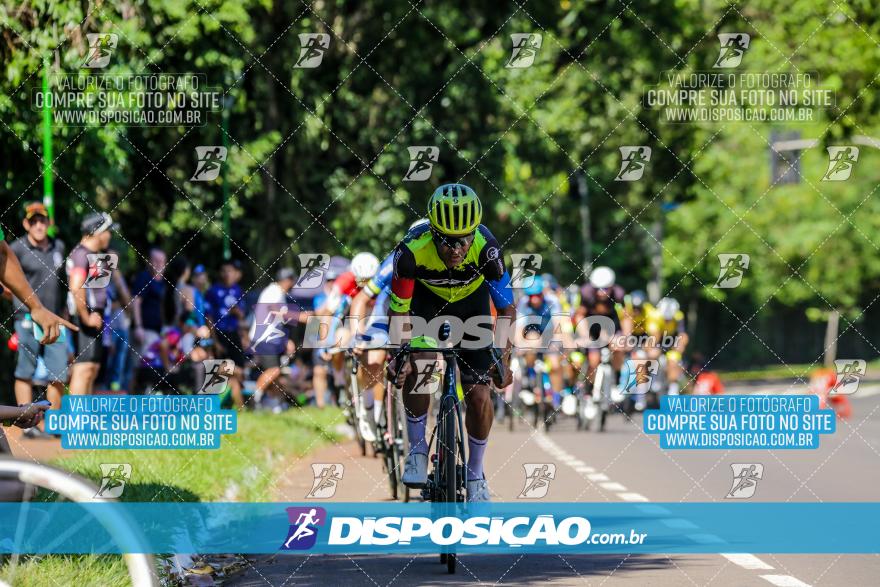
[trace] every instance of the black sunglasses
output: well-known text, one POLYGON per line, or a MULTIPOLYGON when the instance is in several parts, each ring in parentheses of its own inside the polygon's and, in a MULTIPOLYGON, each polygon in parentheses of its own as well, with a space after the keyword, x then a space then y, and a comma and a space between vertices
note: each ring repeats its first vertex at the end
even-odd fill
POLYGON ((446 248, 453 249, 460 247, 464 248, 470 245, 474 239, 475 233, 471 233, 460 237, 453 237, 441 234, 436 231, 432 231, 432 237, 436 243, 446 248))

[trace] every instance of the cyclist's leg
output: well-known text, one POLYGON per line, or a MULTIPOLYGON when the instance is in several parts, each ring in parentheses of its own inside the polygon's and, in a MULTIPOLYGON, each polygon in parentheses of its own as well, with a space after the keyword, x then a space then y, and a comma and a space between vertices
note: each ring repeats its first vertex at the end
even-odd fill
POLYGON ((374 422, 378 422, 382 409, 385 391, 385 368, 384 370, 386 354, 384 350, 371 350, 367 352, 366 363, 364 366, 366 383, 364 387, 364 404, 367 409, 371 409, 374 422), (369 407, 371 402, 372 408, 369 407))
POLYGON ((438 360, 438 356, 434 353, 413 353, 410 357, 411 371, 404 381, 403 390, 403 401, 406 415, 408 436, 410 441, 409 454, 415 453, 427 455, 428 449, 426 438, 427 413, 430 405, 430 394, 421 393, 416 387, 419 375, 416 360, 438 360))

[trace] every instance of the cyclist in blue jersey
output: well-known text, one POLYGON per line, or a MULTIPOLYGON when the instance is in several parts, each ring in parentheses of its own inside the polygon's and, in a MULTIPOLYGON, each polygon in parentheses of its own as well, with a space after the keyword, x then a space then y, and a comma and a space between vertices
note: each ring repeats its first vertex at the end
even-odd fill
MULTIPOLYGON (((552 339, 559 340, 560 332, 564 336, 570 335, 572 328, 570 320, 563 313, 561 303, 555 294, 551 293, 543 276, 535 276, 530 286, 525 288, 523 297, 519 301, 517 307, 517 315, 520 321, 527 320, 526 327, 540 327, 540 332, 544 333, 542 346, 552 339), (556 334, 551 338, 551 332, 556 334)), ((563 380, 562 357, 559 346, 549 347, 544 349, 544 357, 549 366, 550 383, 553 391, 559 393, 563 388, 563 380)))

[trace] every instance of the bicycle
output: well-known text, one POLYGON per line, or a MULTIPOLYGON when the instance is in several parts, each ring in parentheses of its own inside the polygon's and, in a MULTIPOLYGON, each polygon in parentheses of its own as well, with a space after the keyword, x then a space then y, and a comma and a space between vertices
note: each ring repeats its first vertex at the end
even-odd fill
MULTIPOLYGON (((105 502, 109 499, 95 497, 99 488, 89 481, 65 471, 50 466, 3 457, 0 461, 0 480, 22 483, 21 495, 24 502, 31 502, 40 488, 55 494, 60 498, 79 503, 92 502, 105 502)), ((79 523, 84 525, 95 518, 104 527, 117 544, 127 544, 132 538, 140 544, 146 544, 137 527, 119 510, 109 508, 94 511, 95 517, 84 516, 79 523)), ((138 553, 126 553, 122 555, 132 584, 136 587, 158 587, 159 583, 157 577, 154 559, 150 554, 143 554, 149 550, 145 545, 138 553)), ((27 528, 27 515, 20 515, 14 539, 17 542, 23 538, 25 530, 30 533, 32 538, 44 530, 45 524, 27 528)), ((6 570, 11 569, 12 582, 22 555, 12 554, 6 570)), ((46 541, 50 544, 54 541, 60 540, 76 532, 77 524, 61 536, 47 536, 46 541)))
POLYGON ((599 431, 604 433, 607 418, 612 402, 612 390, 614 374, 613 369, 610 363, 611 357, 611 351, 607 348, 602 348, 600 352, 600 363, 596 371, 592 392, 584 394, 584 400, 582 424, 583 429, 589 430, 594 420, 599 417, 599 431))
MULTIPOLYGON (((391 351, 396 352, 397 368, 393 381, 397 381, 401 370, 411 353, 438 353, 444 357, 445 363, 442 381, 442 389, 435 424, 428 443, 428 452, 432 468, 429 472, 427 482, 420 492, 424 500, 436 503, 455 504, 466 501, 466 458, 464 442, 464 423, 458 391, 458 385, 456 373, 458 348, 414 347, 409 343, 391 351)), ((448 574, 456 573, 456 554, 451 550, 440 554, 440 564, 446 564, 448 574)), ((493 366, 498 372, 502 372, 499 349, 488 347, 492 354, 493 366)), ((448 333, 448 327, 444 331, 448 333)))
POLYGON ((388 473, 392 499, 410 502, 410 488, 403 484, 402 476, 408 443, 404 406, 400 395, 402 390, 387 380, 382 421, 380 425, 380 437, 384 445, 385 467, 388 473))
POLYGON ((361 399, 358 379, 357 375, 359 367, 359 360, 352 350, 346 350, 346 360, 350 362, 349 377, 349 384, 345 398, 340 398, 340 403, 343 408, 343 413, 349 426, 354 430, 354 436, 360 450, 362 456, 366 456, 366 441, 360 429, 361 403, 361 399))

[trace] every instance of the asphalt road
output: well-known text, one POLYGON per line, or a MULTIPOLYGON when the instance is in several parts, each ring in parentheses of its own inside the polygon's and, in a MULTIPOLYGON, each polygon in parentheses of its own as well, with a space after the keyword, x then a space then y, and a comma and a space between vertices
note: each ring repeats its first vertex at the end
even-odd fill
MULTIPOLYGON (((524 463, 555 463, 558 471, 544 499, 548 501, 599 502, 639 501, 662 502, 722 502, 733 484, 730 463, 763 463, 765 473, 752 499, 762 501, 877 501, 880 480, 880 385, 864 385, 854 397, 852 419, 838 423, 837 433, 823 437, 818 450, 758 451, 668 451, 659 449, 656 436, 643 435, 639 417, 631 424, 618 415, 611 420, 605 433, 576 431, 573 420, 565 417, 548 434, 538 433, 522 422, 513 433, 500 426, 494 428, 485 470, 496 501, 516 500, 525 485, 524 463)), ((738 586, 749 585, 791 587, 807 585, 842 586, 878 585, 880 574, 880 555, 803 555, 754 553, 731 555, 584 555, 580 556, 526 555, 465 555, 461 557, 458 574, 450 576, 434 555, 341 555, 278 555, 255 559, 248 570, 224 583, 230 585, 417 585, 473 583, 580 585, 699 585, 738 586)), ((389 499, 380 460, 360 457, 351 442, 323 450, 292 470, 283 483, 286 501, 302 501, 311 486, 311 462, 344 462, 345 476, 332 500, 376 502, 389 499)), ((760 388, 728 389, 728 393, 786 392, 785 385, 760 388)))

